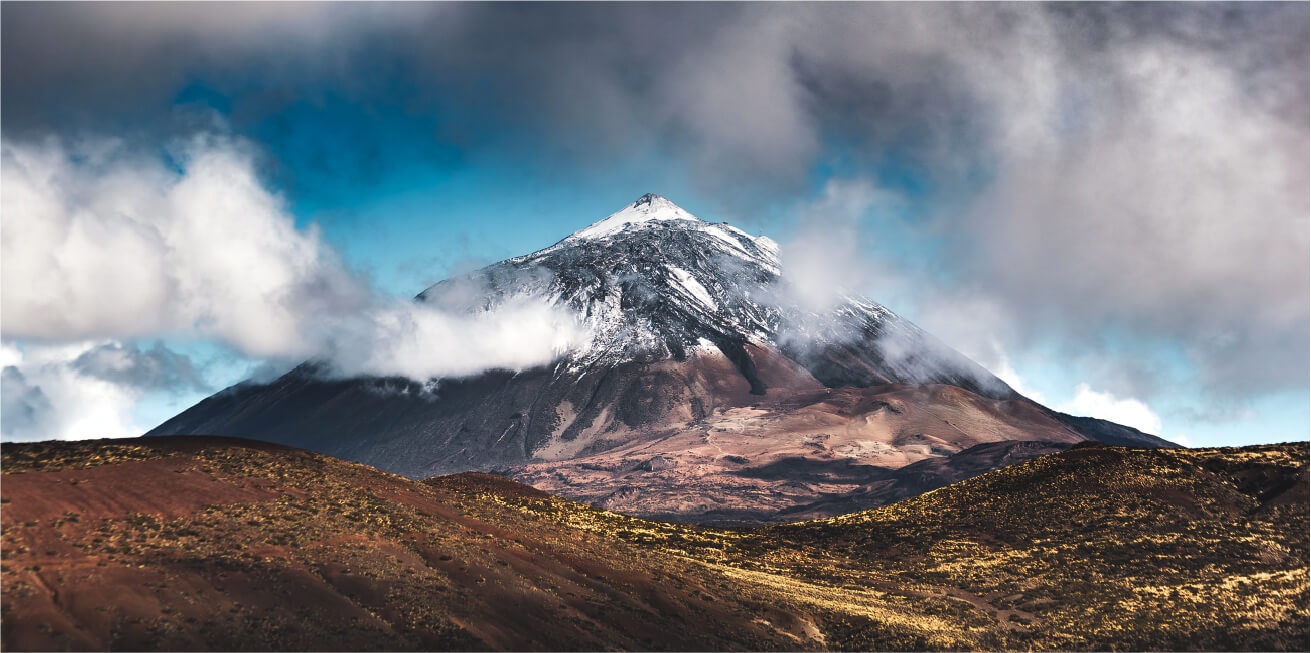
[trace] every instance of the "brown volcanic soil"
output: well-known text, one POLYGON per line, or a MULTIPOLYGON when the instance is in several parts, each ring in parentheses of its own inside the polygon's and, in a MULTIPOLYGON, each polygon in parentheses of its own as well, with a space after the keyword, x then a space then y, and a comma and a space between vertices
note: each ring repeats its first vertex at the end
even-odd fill
MULTIPOLYGON (((483 494, 537 496, 535 491, 497 477, 473 475, 426 485, 355 464, 297 450, 205 438, 169 438, 148 440, 148 458, 70 469, 57 464, 29 472, 9 462, 11 451, 26 452, 32 445, 5 445, 3 649, 11 650, 60 649, 307 649, 312 650, 669 648, 687 650, 797 647, 802 640, 780 628, 755 622, 778 611, 754 600, 719 601, 716 576, 669 555, 644 553, 626 542, 548 524, 523 528, 517 511, 501 509, 492 521, 472 515, 462 506, 483 494), (689 619, 707 627, 686 628, 689 619)), ((48 444, 66 459, 115 443, 48 444)))
POLYGON ((492 475, 464 474, 418 482, 317 454, 247 441, 190 437, 140 440, 2 445, 0 647, 6 650, 97 649, 166 650, 466 650, 722 650, 1121 649, 1304 650, 1308 637, 1307 444, 1217 450, 1135 450, 1087 445, 1015 465, 886 507, 829 520, 736 531, 646 521, 600 511, 492 475))
POLYGON ((707 523, 760 522, 784 515, 823 517, 880 505, 996 468, 978 463, 986 459, 1003 465, 1070 446, 1086 439, 1026 399, 992 400, 950 385, 886 385, 877 387, 827 389, 816 386, 770 390, 765 396, 723 407, 688 426, 677 421, 622 433, 623 443, 590 455, 569 452, 573 457, 506 469, 507 474, 534 487, 627 514, 707 523), (1044 443, 1043 447, 1012 447, 1010 458, 956 455, 985 443, 1044 443), (916 468, 917 484, 892 487, 899 468, 927 461, 941 462, 916 468))

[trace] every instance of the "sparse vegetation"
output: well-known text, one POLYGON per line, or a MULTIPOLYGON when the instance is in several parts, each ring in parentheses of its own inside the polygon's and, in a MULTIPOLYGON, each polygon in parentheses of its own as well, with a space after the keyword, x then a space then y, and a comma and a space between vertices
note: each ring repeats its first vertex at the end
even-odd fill
POLYGON ((102 443, 91 449, 79 442, 46 441, 19 445, 5 445, 0 470, 5 474, 10 474, 39 471, 56 471, 68 469, 78 469, 122 462, 158 458, 168 454, 152 447, 138 444, 102 443))
POLYGON ((103 443, 4 446, 3 581, 3 648, 556 649, 564 648, 925 650, 970 649, 1304 650, 1308 637, 1308 558, 1307 445, 1299 444, 1212 450, 1137 450, 1092 446, 1032 460, 889 506, 838 518, 751 530, 715 529, 629 518, 549 495, 496 476, 468 473, 419 483, 313 453, 225 445, 179 450, 162 442, 142 453, 103 443), (169 481, 214 488, 213 497, 189 506, 165 496, 112 505, 62 505, 48 515, 22 504, 43 477, 30 471, 57 473, 59 484, 77 481, 112 491, 115 483, 150 483, 153 474, 173 474, 169 481))

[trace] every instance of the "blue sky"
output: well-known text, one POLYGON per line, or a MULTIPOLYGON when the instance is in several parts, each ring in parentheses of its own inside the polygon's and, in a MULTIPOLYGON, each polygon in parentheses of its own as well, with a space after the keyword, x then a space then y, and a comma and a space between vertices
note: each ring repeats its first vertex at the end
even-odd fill
POLYGON ((3 6, 3 307, 5 438, 130 436, 230 383, 280 370, 314 352, 315 320, 402 300, 445 276, 546 246, 649 192, 659 192, 705 220, 724 220, 784 244, 803 242, 832 251, 832 278, 906 315, 1032 396, 1058 409, 1120 420, 1196 446, 1308 438, 1307 7, 1299 4, 1106 5, 470 4, 15 5, 3 6), (244 265, 208 257, 215 249, 245 252, 244 265), (268 309, 270 295, 302 297, 323 294, 268 309))

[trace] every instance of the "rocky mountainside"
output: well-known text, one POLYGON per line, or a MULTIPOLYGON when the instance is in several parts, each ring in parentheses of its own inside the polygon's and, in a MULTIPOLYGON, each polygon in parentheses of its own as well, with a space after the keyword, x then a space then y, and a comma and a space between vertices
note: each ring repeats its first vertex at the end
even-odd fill
POLYGON ((799 309, 783 295, 778 245, 766 237, 756 238, 726 223, 709 223, 698 219, 663 197, 647 194, 624 209, 543 250, 489 266, 465 277, 438 283, 421 293, 418 299, 456 308, 480 308, 517 296, 541 297, 573 309, 591 334, 591 341, 570 354, 564 372, 662 360, 682 361, 701 352, 721 355, 734 364, 753 394, 762 394, 769 387, 747 347, 775 349, 825 386, 864 386, 888 382, 953 384, 996 400, 1018 396, 994 375, 876 302, 850 297, 830 314, 819 315, 799 309))
POLYGON ((737 531, 640 520, 561 499, 497 476, 473 473, 415 481, 330 457, 259 442, 189 437, 2 445, 0 650, 1305 650, 1308 635, 1308 443, 1207 450, 1150 450, 1081 445, 1071 450, 1030 460, 878 509, 824 520, 737 531))
POLYGON ((829 312, 806 311, 790 294, 776 244, 723 223, 703 222, 661 196, 645 195, 624 209, 538 252, 498 263, 425 289, 416 299, 450 310, 482 310, 523 298, 544 301, 572 312, 592 337, 548 366, 439 381, 436 389, 405 379, 330 379, 312 362, 267 385, 242 384, 219 393, 152 430, 152 434, 204 434, 248 437, 313 449, 415 477, 471 470, 501 470, 546 489, 636 514, 752 520, 866 488, 891 470, 926 459, 948 457, 985 442, 1033 441, 1066 446, 1090 438, 1119 444, 1170 446, 1163 440, 1109 422, 1071 418, 1024 399, 986 370, 887 308, 867 299, 849 296, 829 312))

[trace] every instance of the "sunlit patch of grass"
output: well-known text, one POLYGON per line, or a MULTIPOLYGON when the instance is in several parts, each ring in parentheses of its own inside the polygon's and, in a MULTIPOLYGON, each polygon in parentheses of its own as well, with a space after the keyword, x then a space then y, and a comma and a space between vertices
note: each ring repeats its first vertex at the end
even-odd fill
POLYGON ((88 447, 84 443, 72 442, 49 441, 34 443, 26 443, 17 446, 12 444, 0 445, 0 473, 9 474, 80 469, 104 465, 161 458, 169 454, 147 446, 135 444, 101 443, 94 447, 88 447))

